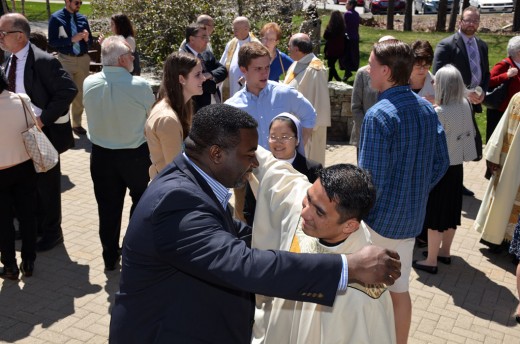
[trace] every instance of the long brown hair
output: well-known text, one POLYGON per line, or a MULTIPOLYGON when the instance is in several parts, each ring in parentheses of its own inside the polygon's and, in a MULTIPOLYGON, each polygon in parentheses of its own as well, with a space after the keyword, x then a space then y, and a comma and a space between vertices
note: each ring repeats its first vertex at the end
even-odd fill
POLYGON ((192 99, 187 101, 184 99, 182 86, 179 81, 179 74, 186 78, 192 70, 200 61, 193 55, 183 52, 174 52, 167 57, 164 63, 162 83, 161 83, 158 94, 158 98, 154 106, 163 99, 176 113, 181 123, 183 131, 183 140, 187 137, 190 129, 193 112, 193 106, 192 99))

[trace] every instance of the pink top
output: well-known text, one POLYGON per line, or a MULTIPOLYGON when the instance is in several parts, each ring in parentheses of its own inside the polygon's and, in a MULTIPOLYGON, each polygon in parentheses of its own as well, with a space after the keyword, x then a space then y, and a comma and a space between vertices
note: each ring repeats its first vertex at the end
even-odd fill
MULTIPOLYGON (((30 159, 26 151, 21 134, 27 127, 22 104, 18 94, 5 90, 0 95, 0 169, 8 168, 26 161, 30 159)), ((30 110, 30 100, 26 95, 22 95, 27 104, 30 110)), ((28 116, 28 121, 30 125, 32 122, 30 113, 28 116)))

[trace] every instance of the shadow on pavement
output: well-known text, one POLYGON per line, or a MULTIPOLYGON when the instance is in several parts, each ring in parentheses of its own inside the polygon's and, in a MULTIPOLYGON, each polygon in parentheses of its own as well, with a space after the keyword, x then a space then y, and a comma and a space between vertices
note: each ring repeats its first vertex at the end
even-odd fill
MULTIPOLYGON (((512 315, 515 311, 518 301, 515 295, 507 288, 498 284, 481 271, 473 267, 461 258, 456 256, 452 256, 452 265, 447 265, 439 264, 439 270, 438 274, 434 275, 419 270, 415 270, 419 275, 418 280, 422 283, 431 287, 436 287, 452 297, 454 305, 467 311, 476 317, 494 322, 503 326, 516 326, 517 324, 512 315)), ((514 275, 516 267, 512 264, 510 258, 507 262, 503 257, 496 257, 496 260, 504 260, 499 265, 514 275)))
MULTIPOLYGON (((101 286, 91 284, 89 280, 89 267, 70 260, 68 253, 63 245, 59 245, 51 251, 39 254, 35 263, 34 275, 29 278, 22 277, 20 281, 1 280, 0 303, 0 342, 15 342, 29 336, 39 324, 45 329, 54 324, 59 323, 67 317, 67 321, 63 321, 63 330, 71 325, 70 320, 75 318, 70 316, 76 313, 75 300, 89 294, 95 294, 101 290, 101 286)), ((49 336, 56 340, 61 334, 53 331, 49 336)), ((80 315, 75 321, 79 321, 84 315, 80 315)), ((78 309, 84 305, 77 305, 78 309)))

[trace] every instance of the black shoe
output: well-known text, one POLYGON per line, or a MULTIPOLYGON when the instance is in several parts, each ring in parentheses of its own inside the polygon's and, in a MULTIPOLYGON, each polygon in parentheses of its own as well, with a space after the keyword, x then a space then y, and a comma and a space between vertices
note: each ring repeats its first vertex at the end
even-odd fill
POLYGON ((435 266, 430 266, 424 265, 417 263, 417 260, 414 260, 412 264, 413 268, 427 272, 433 274, 437 274, 438 270, 439 269, 435 266))
POLYGON ((16 262, 14 265, 7 267, 4 266, 0 271, 0 277, 12 280, 18 280, 19 272, 19 270, 16 264, 16 262))
POLYGON ((462 192, 464 196, 474 196, 474 192, 472 192, 472 191, 468 189, 463 185, 463 190, 462 192))
POLYGON ((115 262, 111 262, 109 263, 105 262, 105 271, 112 271, 116 270, 119 266, 119 264, 121 260, 121 256, 119 255, 116 260, 115 262))
POLYGON ((26 277, 31 277, 33 273, 34 267, 34 261, 22 261, 22 262, 20 265, 20 270, 23 276, 26 277))
POLYGON ((78 135, 84 135, 86 134, 86 130, 81 126, 77 126, 79 127, 74 127, 73 126, 72 131, 78 135))
MULTIPOLYGON (((451 264, 451 257, 447 257, 437 256, 437 261, 438 261, 444 264, 449 265, 451 264)), ((428 252, 427 251, 423 251, 423 256, 426 257, 428 256, 428 252)))
POLYGON ((36 243, 36 251, 39 252, 47 251, 64 242, 63 236, 61 235, 58 237, 52 238, 48 238, 44 236, 36 243))

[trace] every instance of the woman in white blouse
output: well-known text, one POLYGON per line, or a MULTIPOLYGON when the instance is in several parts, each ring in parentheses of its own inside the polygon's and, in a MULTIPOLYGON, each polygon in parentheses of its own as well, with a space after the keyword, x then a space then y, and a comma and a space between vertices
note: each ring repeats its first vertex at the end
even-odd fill
POLYGON ((445 130, 450 162, 450 166, 445 175, 430 192, 428 201, 424 227, 428 229, 428 251, 423 253, 425 260, 413 262, 414 268, 431 273, 437 273, 437 261, 447 265, 451 263, 450 249, 455 233, 456 227, 461 224, 462 196, 463 162, 475 159, 477 155, 475 145, 475 131, 472 120, 471 107, 465 96, 466 89, 459 71, 453 65, 446 65, 435 74, 435 101, 438 106, 435 109, 438 115, 439 119, 445 130))

